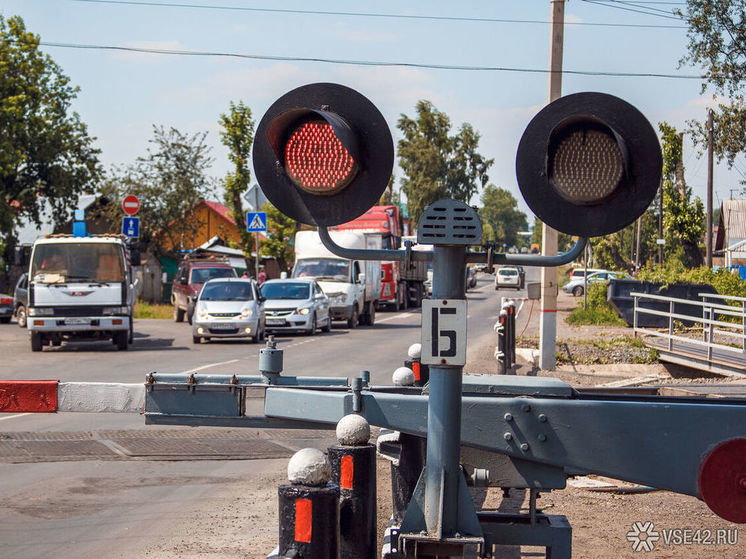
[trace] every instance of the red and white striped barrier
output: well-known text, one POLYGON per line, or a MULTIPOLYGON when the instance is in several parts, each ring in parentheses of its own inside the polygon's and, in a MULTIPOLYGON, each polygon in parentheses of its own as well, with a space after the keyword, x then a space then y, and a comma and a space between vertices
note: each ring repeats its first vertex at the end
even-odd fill
POLYGON ((145 384, 66 382, 55 380, 24 380, 0 381, 0 413, 41 413, 74 412, 133 413, 140 413, 144 410, 145 394, 145 384))

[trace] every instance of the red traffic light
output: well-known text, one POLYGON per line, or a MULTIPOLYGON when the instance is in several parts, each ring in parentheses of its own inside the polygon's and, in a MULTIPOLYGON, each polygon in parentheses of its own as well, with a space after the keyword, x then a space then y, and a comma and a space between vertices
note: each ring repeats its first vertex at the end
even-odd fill
POLYGON ((635 107, 616 97, 600 93, 579 93, 560 98, 540 111, 528 125, 521 139, 516 159, 516 173, 520 189, 531 210, 543 221, 552 227, 566 233, 585 237, 600 236, 620 230, 642 215, 654 198, 660 183, 662 160, 658 139, 651 125, 635 107))
POLYGON ((262 118, 256 132, 253 154, 256 177, 265 195, 283 213, 303 223, 314 225, 336 225, 347 222, 361 215, 376 203, 387 186, 393 166, 393 143, 389 129, 382 115, 370 101, 355 90, 336 84, 321 83, 302 86, 284 95, 271 106, 262 118))

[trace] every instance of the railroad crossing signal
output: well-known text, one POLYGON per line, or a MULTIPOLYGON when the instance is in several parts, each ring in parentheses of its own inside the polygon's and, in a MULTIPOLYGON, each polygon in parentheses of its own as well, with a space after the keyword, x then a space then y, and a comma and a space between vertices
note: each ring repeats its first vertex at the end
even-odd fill
POLYGON ((579 93, 560 98, 548 105, 531 120, 521 139, 516 158, 516 174, 523 197, 535 215, 554 229, 583 237, 601 236, 621 230, 645 212, 658 191, 662 165, 660 145, 656 133, 648 121, 635 107, 616 97, 601 93, 579 93))
POLYGON ((140 218, 138 217, 124 217, 122 223, 122 234, 128 237, 133 238, 139 238, 140 218))
POLYGON ((266 212, 247 212, 246 217, 247 228, 247 232, 266 232, 267 228, 267 216, 266 212))
POLYGON ((284 95, 271 106, 260 121, 254 141, 253 156, 256 177, 269 201, 284 214, 305 224, 330 226, 347 222, 361 215, 376 203, 388 184, 393 166, 393 141, 386 121, 376 107, 357 91, 337 84, 318 83, 300 87, 284 95))

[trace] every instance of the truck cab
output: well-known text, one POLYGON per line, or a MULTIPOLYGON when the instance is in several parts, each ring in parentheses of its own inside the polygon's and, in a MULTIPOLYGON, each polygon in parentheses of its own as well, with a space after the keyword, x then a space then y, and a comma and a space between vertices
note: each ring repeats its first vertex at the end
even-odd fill
POLYGON ((133 318, 137 284, 134 276, 131 258, 124 236, 116 235, 77 237, 62 235, 53 235, 36 241, 32 250, 29 273, 27 323, 32 351, 41 351, 44 345, 59 346, 63 341, 111 339, 118 350, 126 350, 133 337, 133 318))

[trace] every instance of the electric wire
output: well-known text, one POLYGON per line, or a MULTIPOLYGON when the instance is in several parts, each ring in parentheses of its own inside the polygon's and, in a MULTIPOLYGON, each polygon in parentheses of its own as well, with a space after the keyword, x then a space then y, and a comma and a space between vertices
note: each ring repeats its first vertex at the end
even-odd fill
MULTIPOLYGON (((182 8, 208 10, 237 11, 271 13, 303 15, 309 15, 380 18, 441 21, 523 24, 551 24, 546 20, 512 19, 481 17, 449 16, 436 16, 405 14, 377 13, 317 10, 286 9, 278 8, 262 8, 239 6, 193 4, 174 2, 159 2, 144 0, 68 0, 74 2, 92 4, 101 4, 152 7, 182 8)), ((686 26, 646 24, 632 24, 618 23, 565 21, 565 25, 664 29, 686 29, 686 26)))
MULTIPOLYGON (((393 67, 402 67, 428 69, 491 72, 501 72, 549 74, 552 70, 498 66, 479 66, 389 61, 371 61, 309 57, 269 55, 222 52, 212 51, 194 51, 153 48, 86 44, 44 41, 38 41, 39 46, 87 50, 101 50, 198 57, 217 57, 290 62, 308 62, 360 66, 393 67)), ((576 75, 606 77, 626 77, 700 80, 704 77, 700 75, 671 74, 648 72, 622 72, 600 71, 568 70, 563 69, 561 73, 565 75, 576 75)))
POLYGON ((642 10, 644 9, 635 9, 598 0, 580 0, 587 3, 616 9, 620 10, 649 15, 666 19, 670 19, 674 20, 681 21, 681 18, 672 14, 668 15, 642 10))

